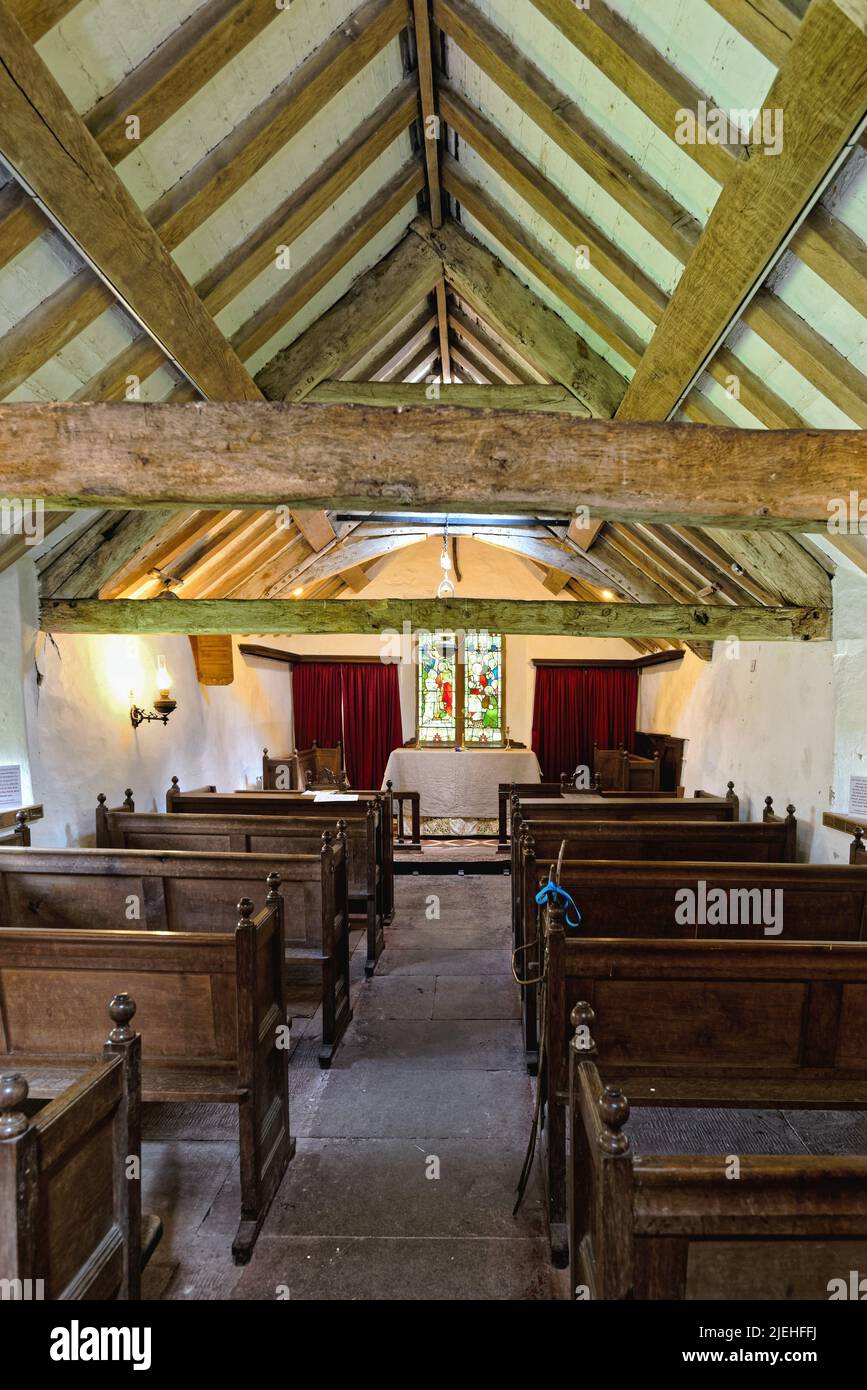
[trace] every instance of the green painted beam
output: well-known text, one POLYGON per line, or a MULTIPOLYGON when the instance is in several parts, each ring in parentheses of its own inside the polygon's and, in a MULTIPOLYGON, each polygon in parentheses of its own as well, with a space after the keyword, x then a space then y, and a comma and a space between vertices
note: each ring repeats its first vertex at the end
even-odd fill
POLYGON ((830 640, 831 614, 829 609, 788 607, 734 607, 718 605, 620 604, 473 599, 373 600, 185 600, 167 597, 147 600, 45 600, 41 607, 40 628, 53 633, 250 634, 348 633, 385 634, 424 630, 487 630, 518 634, 711 640, 737 637, 743 640, 786 641, 830 640))

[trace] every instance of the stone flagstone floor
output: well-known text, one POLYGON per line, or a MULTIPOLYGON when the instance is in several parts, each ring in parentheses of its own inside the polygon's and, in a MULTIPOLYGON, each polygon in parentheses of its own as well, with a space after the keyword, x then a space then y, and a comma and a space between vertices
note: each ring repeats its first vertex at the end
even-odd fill
POLYGON ((167 1229, 145 1277, 145 1297, 180 1299, 546 1299, 565 1296, 564 1277, 549 1265, 539 1186, 533 1185, 517 1218, 511 1212, 531 1117, 533 1091, 522 1060, 517 993, 510 971, 509 878, 411 875, 396 879, 396 910, 376 976, 364 981, 361 933, 353 934, 353 1019, 329 1073, 320 1071, 316 1058, 319 1017, 294 1020, 295 1047, 290 1066, 290 1115, 298 1145, 247 1268, 233 1266, 229 1249, 238 1221, 236 1117, 227 1106, 145 1106, 144 1209, 159 1211, 167 1229))

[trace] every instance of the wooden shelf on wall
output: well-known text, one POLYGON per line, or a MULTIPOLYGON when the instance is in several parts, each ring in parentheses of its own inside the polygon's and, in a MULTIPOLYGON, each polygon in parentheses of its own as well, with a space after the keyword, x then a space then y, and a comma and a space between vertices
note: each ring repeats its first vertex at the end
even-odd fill
POLYGON ((239 652, 245 655, 276 661, 290 665, 309 663, 340 664, 378 664, 378 658, 374 656, 298 654, 261 644, 241 643, 238 648, 239 652))

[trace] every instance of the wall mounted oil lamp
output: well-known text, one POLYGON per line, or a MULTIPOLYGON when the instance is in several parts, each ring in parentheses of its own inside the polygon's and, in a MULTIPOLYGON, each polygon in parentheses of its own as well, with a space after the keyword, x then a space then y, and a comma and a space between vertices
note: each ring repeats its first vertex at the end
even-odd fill
POLYGON ((132 727, 136 728, 144 722, 160 721, 167 725, 169 717, 176 707, 177 701, 171 698, 171 678, 166 667, 164 655, 159 655, 157 661, 157 682, 158 698, 154 701, 153 712, 146 712, 133 703, 130 712, 132 727))

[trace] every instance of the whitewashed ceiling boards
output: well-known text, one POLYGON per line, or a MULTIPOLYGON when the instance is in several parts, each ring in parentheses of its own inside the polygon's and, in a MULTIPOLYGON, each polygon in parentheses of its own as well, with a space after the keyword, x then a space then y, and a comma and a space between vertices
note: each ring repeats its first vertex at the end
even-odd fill
MULTIPOLYGON (((859 430, 867 421, 867 0, 591 0, 311 0, 154 0, 132 7, 115 0, 5 0, 0 12, 0 394, 3 405, 61 402, 302 402, 375 411, 495 407, 511 431, 514 415, 541 410, 550 421, 648 421, 761 430, 859 430), (734 116, 724 141, 705 138, 715 111, 734 116), (747 142, 743 117, 762 108, 769 119, 747 142), (697 113, 698 139, 681 144, 686 113, 697 113), (775 151, 774 113, 782 113, 784 139, 775 151)), ((560 611, 586 603, 625 611, 612 624, 597 612, 586 631, 618 631, 645 652, 734 631, 807 637, 827 631, 833 564, 804 532, 713 524, 715 514, 655 508, 670 519, 575 520, 540 487, 534 517, 451 515, 452 537, 520 554, 560 611), (701 635, 696 606, 723 609, 701 635), (630 627, 629 613, 647 605, 658 610, 630 627)), ((394 507, 257 506, 225 494, 196 505, 47 514, 60 539, 41 562, 41 590, 53 622, 74 624, 64 601, 156 598, 235 600, 349 599, 424 537, 439 533, 444 516, 395 514, 394 507)), ((726 466, 695 429, 695 469, 726 466)), ((863 536, 833 537, 850 558, 867 569, 863 536)), ((432 473, 455 466, 432 447, 419 462, 432 473)), ((0 541, 0 565, 21 557, 22 540, 0 541)))

